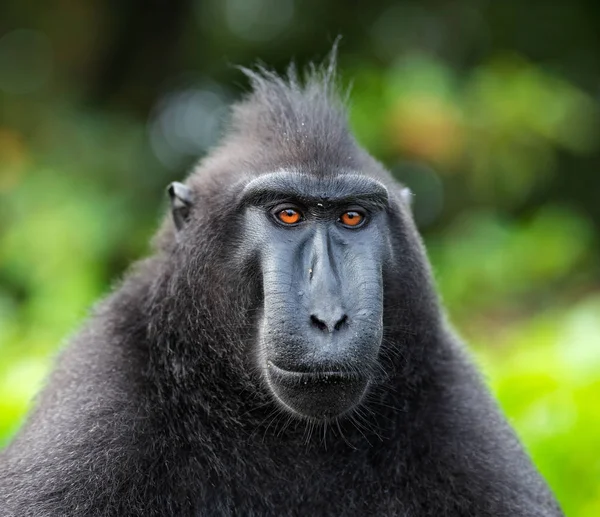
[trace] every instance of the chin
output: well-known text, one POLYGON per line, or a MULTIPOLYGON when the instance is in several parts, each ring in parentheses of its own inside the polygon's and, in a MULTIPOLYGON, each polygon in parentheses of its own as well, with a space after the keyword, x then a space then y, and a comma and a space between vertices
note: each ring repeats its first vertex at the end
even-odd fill
POLYGON ((369 376, 354 372, 334 371, 313 372, 307 371, 290 371, 279 367, 271 361, 267 361, 266 376, 269 388, 273 396, 283 407, 297 416, 312 420, 329 420, 338 418, 349 412, 361 403, 369 387, 369 376))

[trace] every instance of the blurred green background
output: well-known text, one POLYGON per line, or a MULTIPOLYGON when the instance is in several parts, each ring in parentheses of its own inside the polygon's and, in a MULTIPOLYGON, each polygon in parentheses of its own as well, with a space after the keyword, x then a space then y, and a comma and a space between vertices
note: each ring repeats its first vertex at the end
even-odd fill
POLYGON ((5 0, 0 3, 0 447, 16 432, 59 347, 80 324, 91 304, 105 293, 131 262, 149 251, 148 243, 164 208, 163 194, 166 183, 180 178, 219 136, 229 103, 240 97, 247 83, 233 65, 250 65, 259 59, 281 71, 292 57, 299 65, 325 56, 337 35, 342 34, 339 56, 342 83, 352 84, 351 121, 359 139, 416 193, 415 217, 425 237, 443 298, 458 329, 471 345, 503 407, 569 516, 600 516, 600 245, 600 3, 595 0, 497 1, 272 0, 5 0))

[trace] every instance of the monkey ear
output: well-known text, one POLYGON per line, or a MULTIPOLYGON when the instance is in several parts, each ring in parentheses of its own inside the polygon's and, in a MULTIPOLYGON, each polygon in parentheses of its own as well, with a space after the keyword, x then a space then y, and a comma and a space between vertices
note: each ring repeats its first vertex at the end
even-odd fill
POLYGON ((170 197, 172 217, 177 230, 181 229, 188 218, 190 209, 193 203, 192 192, 190 188, 183 184, 178 182, 173 182, 168 186, 167 191, 170 197))
POLYGON ((403 187, 400 192, 400 195, 403 201, 410 207, 412 207, 414 195, 411 190, 407 187, 403 187))

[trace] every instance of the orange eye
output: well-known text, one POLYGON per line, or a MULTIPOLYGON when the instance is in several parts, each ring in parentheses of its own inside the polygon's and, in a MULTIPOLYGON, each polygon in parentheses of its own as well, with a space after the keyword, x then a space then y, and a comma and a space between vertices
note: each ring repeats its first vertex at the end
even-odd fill
POLYGON ((283 223, 288 225, 292 225, 297 223, 301 221, 302 217, 299 211, 291 208, 288 208, 280 211, 276 214, 278 219, 283 223))
POLYGON ((340 222, 344 225, 348 227, 356 227, 362 224, 365 218, 363 214, 355 211, 347 211, 340 216, 340 222))

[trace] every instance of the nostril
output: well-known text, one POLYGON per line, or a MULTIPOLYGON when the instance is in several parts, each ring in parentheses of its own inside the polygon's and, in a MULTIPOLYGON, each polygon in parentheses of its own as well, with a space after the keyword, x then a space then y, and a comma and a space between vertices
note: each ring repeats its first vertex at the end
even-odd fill
POLYGON ((322 331, 328 331, 328 327, 327 327, 326 323, 321 320, 314 315, 311 315, 310 317, 312 325, 322 331))
POLYGON ((347 315, 343 315, 343 317, 335 324, 334 328, 337 332, 338 331, 347 323, 347 319, 348 319, 347 315))
POLYGON ((314 314, 309 317, 313 326, 324 332, 328 332, 339 331, 343 326, 347 324, 348 317, 344 314, 334 325, 332 320, 330 324, 329 324, 319 318, 314 314))

